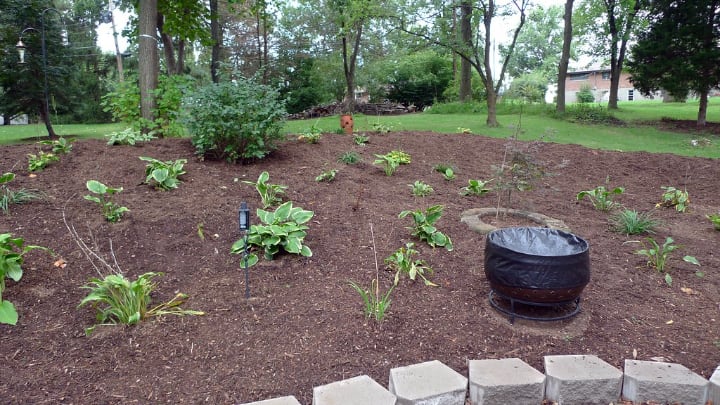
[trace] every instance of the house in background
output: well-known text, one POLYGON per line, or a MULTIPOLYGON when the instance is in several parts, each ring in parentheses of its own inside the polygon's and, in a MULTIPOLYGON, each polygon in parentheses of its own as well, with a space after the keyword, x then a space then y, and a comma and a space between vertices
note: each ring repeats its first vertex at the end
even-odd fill
MULTIPOLYGON (((565 94, 566 102, 571 103, 577 102, 577 93, 585 86, 589 87, 595 97, 595 102, 606 102, 609 100, 610 82, 610 68, 596 68, 598 69, 583 70, 568 72, 565 84, 565 94)), ((634 88, 629 79, 630 75, 626 72, 622 72, 620 76, 620 81, 618 89, 618 101, 631 101, 651 99, 660 97, 660 93, 655 94, 650 97, 645 97, 641 92, 634 88)))

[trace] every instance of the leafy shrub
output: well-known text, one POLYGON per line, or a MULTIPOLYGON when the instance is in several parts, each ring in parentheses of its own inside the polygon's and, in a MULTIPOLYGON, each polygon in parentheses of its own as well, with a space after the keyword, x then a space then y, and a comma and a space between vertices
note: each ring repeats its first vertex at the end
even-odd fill
POLYGON ((660 225, 660 222, 654 218, 650 212, 639 212, 635 210, 626 209, 617 213, 610 218, 611 229, 617 232, 626 234, 627 235, 632 235, 646 233, 654 233, 655 228, 660 225))
POLYGON ((23 274, 22 265, 24 260, 23 256, 30 251, 38 249, 50 252, 48 248, 32 245, 25 245, 24 239, 20 238, 13 238, 11 233, 0 234, 0 323, 15 325, 18 319, 18 314, 13 304, 9 301, 1 299, 6 287, 5 282, 5 278, 9 278, 16 282, 20 280, 23 274))
POLYGON ((544 102, 546 91, 547 93, 548 80, 540 74, 534 73, 536 74, 525 74, 513 80, 506 95, 508 98, 521 100, 525 102, 536 103, 544 102))
POLYGON ((592 103, 595 101, 595 97, 589 85, 583 85, 578 92, 577 91, 576 98, 578 103, 592 103))
MULTIPOLYGON (((288 253, 299 254, 306 257, 313 256, 310 248, 303 244, 308 226, 304 225, 313 217, 314 213, 298 207, 293 207, 293 202, 289 201, 279 206, 274 212, 257 209, 257 215, 262 223, 261 225, 251 225, 250 230, 247 235, 247 246, 245 238, 238 240, 232 245, 231 252, 235 254, 241 254, 245 252, 246 247, 256 246, 264 251, 265 260, 272 260, 281 249, 288 253)), ((247 256, 248 267, 255 265, 259 260, 256 254, 252 253, 247 256)))
POLYGON ((278 141, 285 137, 281 132, 285 110, 276 90, 268 86, 257 84, 247 79, 239 78, 235 81, 208 85, 201 88, 185 99, 185 108, 184 121, 190 133, 198 155, 234 162, 247 159, 262 158, 275 148, 278 141))
POLYGON ((130 281, 121 274, 111 274, 101 278, 92 278, 89 283, 81 287, 91 291, 80 303, 78 307, 90 304, 98 310, 96 317, 98 324, 86 329, 87 334, 91 333, 96 326, 103 324, 123 324, 132 325, 150 317, 170 314, 177 315, 204 315, 202 311, 186 310, 179 308, 187 298, 186 294, 178 293, 169 301, 150 308, 151 300, 150 294, 156 289, 157 284, 152 281, 155 277, 163 275, 161 273, 149 272, 141 275, 134 281, 130 281))
POLYGON ((595 124, 620 125, 624 125, 624 122, 617 118, 603 106, 588 104, 571 104, 566 107, 566 111, 563 113, 559 113, 553 110, 549 112, 549 115, 555 118, 562 119, 572 122, 595 124))
POLYGON ((8 214, 10 205, 17 204, 21 204, 40 199, 44 196, 41 193, 35 190, 22 189, 12 190, 7 187, 7 183, 11 182, 15 177, 15 173, 8 172, 0 176, 0 210, 2 210, 4 214, 8 214))
POLYGON ((103 215, 107 221, 115 223, 119 221, 124 213, 129 211, 128 207, 121 206, 110 200, 110 196, 118 193, 122 191, 122 187, 117 188, 109 187, 96 180, 88 180, 86 183, 86 188, 93 193, 99 195, 99 197, 94 195, 85 195, 84 199, 97 203, 101 207, 103 215))
POLYGON ((403 218, 409 215, 413 216, 414 226, 408 228, 411 230, 412 235, 426 242, 432 247, 440 246, 445 248, 449 251, 453 251, 453 246, 450 238, 438 230, 434 225, 440 218, 444 207, 441 205, 430 206, 426 211, 419 210, 413 211, 407 210, 400 213, 398 218, 403 218))
POLYGON ((109 138, 108 139, 107 145, 127 145, 134 146, 136 143, 149 141, 156 138, 149 134, 143 134, 138 130, 131 128, 126 128, 125 130, 118 132, 113 132, 105 137, 109 138))
POLYGON ((263 208, 268 208, 276 205, 283 201, 282 200, 281 196, 288 187, 284 185, 272 184, 268 183, 270 177, 268 171, 263 171, 259 176, 257 182, 243 181, 243 183, 249 184, 255 186, 256 190, 260 196, 263 208))
POLYGON ((177 188, 181 182, 177 177, 186 173, 183 169, 184 164, 188 161, 185 159, 178 159, 174 161, 166 161, 164 162, 153 158, 145 157, 139 157, 139 159, 150 163, 146 164, 146 176, 145 183, 150 184, 154 184, 155 188, 163 190, 168 190, 177 188))

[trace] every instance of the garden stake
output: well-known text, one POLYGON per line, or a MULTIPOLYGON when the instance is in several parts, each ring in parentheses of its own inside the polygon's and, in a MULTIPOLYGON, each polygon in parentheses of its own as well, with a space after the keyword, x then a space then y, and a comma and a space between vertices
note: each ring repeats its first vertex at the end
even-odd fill
POLYGON ((245 298, 248 299, 250 298, 249 282, 248 265, 247 259, 248 247, 247 248, 248 240, 248 233, 250 226, 250 210, 249 210, 246 202, 241 202, 241 204, 238 215, 239 224, 239 228, 240 232, 244 234, 245 242, 243 252, 243 265, 245 276, 245 298))

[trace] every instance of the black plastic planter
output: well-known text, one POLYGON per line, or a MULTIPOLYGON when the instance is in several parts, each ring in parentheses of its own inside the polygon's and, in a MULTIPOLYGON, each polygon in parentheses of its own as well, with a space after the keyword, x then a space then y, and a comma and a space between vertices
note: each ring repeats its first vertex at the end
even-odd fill
POLYGON ((579 311, 579 296, 590 280, 589 245, 585 240, 573 234, 555 229, 535 227, 517 227, 496 230, 487 235, 484 260, 486 276, 492 289, 490 302, 497 308, 496 304, 493 300, 493 292, 510 301, 514 308, 514 300, 524 304, 544 306, 561 305, 575 301, 577 310, 568 316, 573 315, 579 311))

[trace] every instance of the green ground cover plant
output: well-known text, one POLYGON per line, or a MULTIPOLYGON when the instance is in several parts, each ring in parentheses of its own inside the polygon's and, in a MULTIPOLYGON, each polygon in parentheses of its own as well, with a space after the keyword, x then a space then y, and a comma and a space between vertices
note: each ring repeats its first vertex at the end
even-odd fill
POLYGON ((392 176, 400 165, 400 162, 388 153, 384 155, 375 154, 376 159, 373 164, 381 166, 386 176, 392 176))
POLYGON ((23 188, 13 190, 8 187, 8 183, 14 180, 16 174, 9 172, 0 176, 0 210, 2 210, 4 214, 8 215, 10 205, 17 205, 22 204, 43 198, 43 194, 36 190, 31 190, 23 188))
POLYGON ((705 216, 707 217, 706 218, 711 221, 715 230, 720 231, 720 214, 709 214, 705 216))
POLYGON ((305 130, 299 134, 297 139, 304 142, 314 144, 319 142, 322 136, 322 129, 317 126, 317 120, 311 127, 305 130))
POLYGON ((581 201, 587 197, 591 202, 596 210, 607 212, 618 205, 618 203, 614 202, 612 198, 613 195, 619 195, 624 193, 624 187, 617 187, 610 189, 606 188, 603 184, 593 189, 579 192, 576 196, 576 201, 581 201))
POLYGON ((417 210, 413 211, 407 210, 403 211, 399 214, 399 218, 403 218, 409 215, 412 217, 414 224, 410 228, 411 234, 419 239, 428 243, 431 247, 435 247, 439 246, 444 248, 449 251, 453 251, 453 245, 451 240, 448 236, 441 232, 435 227, 435 223, 440 219, 444 207, 441 205, 435 205, 423 210, 417 210))
POLYGON ((320 182, 330 182, 334 180, 336 175, 338 171, 337 169, 331 169, 323 171, 320 175, 318 175, 315 179, 315 181, 320 182))
POLYGON ((156 138, 149 134, 144 134, 140 131, 132 128, 127 128, 121 131, 116 131, 104 136, 108 139, 107 145, 126 145, 135 146, 137 143, 150 141, 156 138))
POLYGON ((264 209, 276 206, 282 202, 282 195, 284 195, 288 186, 268 183, 270 176, 267 171, 262 171, 256 182, 246 181, 242 182, 246 184, 253 185, 260 196, 262 205, 264 209))
POLYGON ((493 189, 486 186, 489 183, 495 179, 486 180, 486 181, 478 179, 468 179, 468 186, 460 188, 460 194, 464 196, 481 196, 490 192, 493 189))
POLYGON ((414 196, 420 197, 424 197, 430 195, 434 190, 430 185, 419 180, 416 180, 414 183, 409 185, 411 189, 414 196))
POLYGON ((173 161, 162 161, 148 157, 139 157, 140 160, 147 162, 146 167, 146 178, 144 182, 147 184, 152 184, 156 189, 163 190, 170 190, 178 188, 178 187, 181 182, 178 177, 186 173, 183 169, 184 165, 188 161, 185 159, 177 159, 173 161))
POLYGON ((55 153, 49 152, 40 151, 36 154, 28 154, 28 170, 32 172, 44 170, 49 164, 55 162, 59 161, 59 157, 55 153))
POLYGON ((354 135, 353 140, 353 142, 357 145, 364 145, 368 143, 369 141, 369 136, 363 135, 357 134, 359 135, 354 135))
POLYGON ((101 207, 102 213, 106 220, 113 223, 120 221, 120 220, 124 213, 129 211, 128 207, 121 206, 111 200, 111 196, 112 196, 123 191, 122 187, 115 188, 107 186, 104 184, 96 180, 88 180, 86 183, 86 188, 95 195, 85 195, 84 199, 97 203, 101 207))
MULTIPOLYGON (((672 252, 676 250, 678 246, 674 244, 674 239, 668 236, 661 246, 653 237, 649 237, 644 240, 647 242, 639 241, 643 245, 643 249, 637 250, 636 254, 644 256, 648 259, 647 264, 650 267, 654 268, 661 273, 665 273, 665 280, 668 286, 672 286, 672 277, 669 273, 667 265, 672 252)), ((683 256, 683 261, 699 266, 700 264, 694 256, 683 256)))
POLYGON ((68 140, 64 137, 60 137, 55 140, 45 140, 38 142, 43 145, 51 146, 51 152, 57 155, 70 153, 72 149, 72 144, 76 140, 68 140))
POLYGON ((689 193, 685 190, 679 190, 674 187, 670 186, 663 186, 660 188, 664 190, 661 197, 661 201, 655 205, 658 207, 673 207, 677 210, 675 211, 685 213, 690 203, 689 193))
POLYGON ((23 271, 22 267, 24 260, 24 255, 33 250, 41 250, 52 253, 49 249, 41 246, 31 245, 26 245, 24 239, 17 237, 14 238, 11 233, 0 234, 0 323, 14 325, 18 322, 18 314, 13 303, 2 298, 2 296, 6 288, 6 277, 16 282, 20 281, 23 275, 23 271))
POLYGON ((347 151, 342 154, 338 159, 339 162, 349 165, 358 163, 361 159, 360 155, 356 152, 352 151, 347 151))
POLYGON ((415 244, 409 241, 405 246, 398 249, 385 259, 385 264, 390 270, 395 272, 394 281, 394 285, 397 286, 400 280, 400 275, 406 275, 410 280, 415 281, 417 277, 421 278, 426 286, 436 286, 438 285, 428 280, 425 276, 426 274, 430 275, 433 273, 433 269, 427 265, 426 260, 413 259, 413 256, 417 255, 418 251, 414 249, 415 244))

